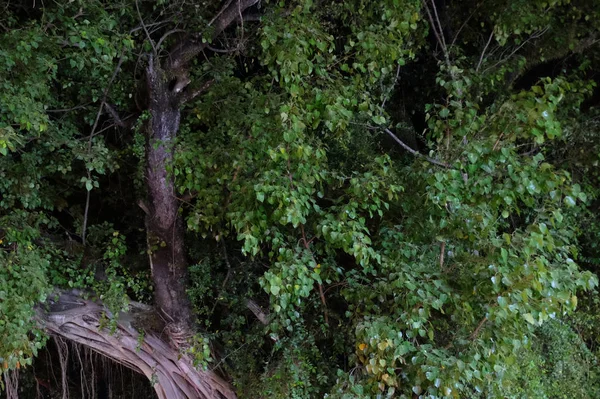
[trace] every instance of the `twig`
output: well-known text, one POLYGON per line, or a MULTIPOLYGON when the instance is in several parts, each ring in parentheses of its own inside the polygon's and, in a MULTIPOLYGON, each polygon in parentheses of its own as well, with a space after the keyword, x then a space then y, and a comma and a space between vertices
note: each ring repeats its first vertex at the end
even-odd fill
MULTIPOLYGON (((449 55, 447 51, 447 48, 445 44, 445 39, 440 35, 443 35, 443 32, 438 32, 437 28, 432 15, 427 4, 427 0, 423 0, 424 5, 430 22, 431 27, 438 42, 438 43, 442 49, 448 67, 450 67, 450 62, 449 55)), ((436 18, 437 16, 437 10, 436 12, 436 18)), ((435 8, 435 3, 434 6, 435 8)))
POLYGON ((137 13, 141 24, 146 35, 153 49, 154 54, 157 55, 157 50, 155 45, 152 39, 151 38, 150 34, 147 29, 140 12, 139 7, 138 0, 136 0, 135 4, 136 6, 137 13))
POLYGON ((484 74, 491 69, 492 69, 501 64, 509 59, 518 51, 530 41, 537 38, 541 37, 549 28, 547 27, 542 30, 538 32, 533 34, 528 38, 525 40, 511 52, 508 56, 503 58, 493 65, 485 69, 482 73, 484 74))
POLYGON ((483 59, 489 45, 490 44, 494 34, 494 33, 493 29, 488 40, 481 54, 478 64, 476 68, 476 72, 478 72, 480 68, 483 61, 483 59))
POLYGON ((477 10, 483 3, 479 3, 473 11, 469 16, 463 23, 459 29, 454 36, 454 37, 450 45, 450 49, 453 47, 461 32, 473 16, 477 10))
POLYGON ((413 155, 422 158, 431 163, 448 169, 452 169, 452 166, 443 162, 438 161, 434 159, 424 155, 413 149, 406 144, 397 137, 392 131, 387 128, 384 128, 384 131, 401 146, 407 151, 413 155))
MULTIPOLYGON (((86 241, 86 231, 88 219, 89 209, 90 198, 91 194, 91 190, 87 190, 87 186, 86 188, 86 200, 84 214, 84 218, 82 228, 82 243, 85 247, 86 241)), ((91 180, 91 173, 88 168, 87 172, 87 176, 88 180, 91 180)))
MULTIPOLYGON (((162 26, 160 25, 165 25, 170 23, 172 21, 169 19, 154 23, 146 24, 145 27, 156 27, 161 28, 162 26)), ((129 32, 130 35, 134 33, 139 30, 143 29, 143 26, 140 25, 136 27, 131 29, 129 32)))
MULTIPOLYGON (((120 57, 118 63, 108 84, 104 91, 100 106, 96 115, 95 121, 89 136, 87 152, 91 153, 92 143, 95 131, 97 128, 100 117, 104 108, 109 90, 121 67, 124 57, 124 51, 120 57)), ((90 196, 92 191, 88 189, 86 197, 86 204, 84 212, 84 218, 82 228, 82 243, 85 247, 86 241, 86 233, 88 217, 90 196)), ((86 167, 87 171, 88 179, 92 180, 91 179, 91 174, 90 170, 86 167)))
POLYGON ((479 323, 476 328, 469 337, 470 340, 472 340, 476 339, 485 323, 486 323, 488 319, 486 315, 479 323))
POLYGON ((189 87, 181 93, 178 101, 180 105, 184 104, 190 101, 205 91, 214 83, 214 79, 206 82, 200 86, 195 88, 191 88, 189 87))
POLYGON ((492 151, 496 151, 497 147, 500 142, 500 141, 502 138, 504 133, 501 133, 494 145, 492 151))
MULTIPOLYGON (((94 137, 112 128, 119 126, 117 123, 114 123, 101 129, 96 131, 93 135, 93 137, 94 137)), ((123 119, 123 127, 129 126, 127 125, 129 124, 124 122, 128 120, 137 115, 133 114, 128 116, 123 119)), ((78 139, 81 140, 89 139, 89 135, 88 137, 85 137, 78 139)))
POLYGON ((50 109, 44 110, 48 113, 57 113, 68 112, 83 108, 84 108, 91 104, 91 102, 88 102, 88 103, 75 106, 75 107, 63 109, 50 109))
POLYGON ((214 303, 210 313, 211 317, 213 315, 216 307, 219 301, 219 299, 221 295, 225 289, 226 286, 231 274, 231 264, 230 264, 228 256, 224 238, 221 239, 222 242, 223 252, 224 259, 227 267, 227 273, 220 290, 214 303))
POLYGON ((437 8, 435 4, 435 0, 431 0, 431 2, 439 29, 439 33, 443 42, 444 49, 445 49, 447 55, 447 46, 443 32, 443 28, 442 28, 440 19, 438 15, 437 8))
POLYGON ((172 29, 174 30, 167 31, 159 40, 156 45, 156 49, 160 50, 162 44, 169 35, 176 33, 185 33, 186 31, 182 29, 172 29))
MULTIPOLYGON (((329 324, 328 313, 326 301, 322 286, 322 284, 317 282, 318 287, 319 291, 320 300, 324 307, 324 316, 325 322, 328 326, 329 324)), ((300 224, 302 236, 301 240, 303 241, 305 249, 308 251, 315 262, 316 264, 316 260, 315 260, 311 250, 310 251, 310 246, 309 242, 306 237, 305 229, 303 224, 300 224)))
POLYGON ((126 125, 125 124, 121 119, 115 109, 108 103, 106 101, 104 105, 105 107, 111 115, 117 126, 123 127, 126 125))

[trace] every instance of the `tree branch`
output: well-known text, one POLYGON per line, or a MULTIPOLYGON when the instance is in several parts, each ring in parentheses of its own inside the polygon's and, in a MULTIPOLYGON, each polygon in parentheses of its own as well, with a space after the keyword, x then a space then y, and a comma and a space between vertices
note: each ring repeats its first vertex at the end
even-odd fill
POLYGON ((494 33, 493 29, 486 44, 481 54, 478 64, 476 68, 476 72, 478 72, 480 68, 484 58, 484 56, 490 43, 491 43, 494 33))
POLYGON ((142 26, 147 38, 151 45, 153 49, 154 54, 157 55, 157 49, 147 29, 142 17, 139 9, 138 0, 135 3, 137 12, 140 22, 141 26, 142 26))
POLYGON ((166 38, 172 34, 179 33, 185 33, 186 31, 182 29, 174 29, 165 33, 158 41, 156 46, 157 50, 160 50, 162 44, 166 39, 166 38))
POLYGON ((247 299, 246 300, 246 306, 256 317, 263 325, 268 325, 270 317, 269 313, 264 310, 253 300, 249 298, 247 299))
POLYGON ((110 113, 117 126, 121 127, 125 127, 126 125, 120 117, 112 105, 106 102, 105 101, 104 107, 105 105, 106 110, 110 113))
POLYGON ((437 16, 437 9, 435 9, 435 0, 431 0, 436 16, 438 23, 437 25, 440 26, 440 32, 436 27, 436 22, 435 22, 427 4, 427 0, 423 0, 424 7, 427 13, 430 24, 438 43, 440 46, 444 55, 445 60, 449 68, 450 66, 450 60, 447 47, 446 48, 445 39, 441 30, 441 25, 437 16))
POLYGON ((509 59, 530 41, 538 38, 542 36, 549 28, 550 27, 547 27, 543 29, 543 30, 532 33, 530 37, 529 37, 525 40, 518 46, 507 56, 503 58, 493 65, 485 69, 482 73, 484 74, 488 71, 507 61, 509 59))
POLYGON ((216 53, 232 53, 236 52, 240 50, 240 46, 237 47, 232 49, 219 49, 208 45, 207 48, 209 50, 216 53))
MULTIPOLYGON (((92 141, 96 131, 100 117, 105 106, 108 93, 120 69, 124 59, 124 51, 123 51, 114 70, 110 80, 104 91, 102 100, 96 116, 95 121, 90 134, 89 137, 87 149, 88 153, 90 153, 92 148, 92 141)), ((84 218, 82 228, 82 242, 84 246, 86 243, 86 233, 88 217, 90 196, 91 194, 91 190, 87 191, 85 210, 84 211, 84 218)), ((88 179, 91 179, 91 173, 86 164, 86 166, 88 179)))
POLYGON ((443 167, 448 169, 452 169, 452 166, 443 162, 438 161, 432 158, 426 156, 413 149, 406 144, 397 137, 392 131, 387 128, 384 128, 384 131, 395 141, 408 152, 417 157, 424 159, 429 162, 435 165, 443 167))
POLYGON ((214 82, 214 80, 210 80, 197 87, 191 88, 193 87, 188 87, 182 92, 177 101, 180 106, 192 100, 200 94, 206 91, 214 82))
MULTIPOLYGON (((203 42, 202 37, 202 33, 198 33, 190 36, 175 47, 171 52, 165 67, 166 70, 173 70, 181 68, 189 61, 200 53, 208 46, 208 42, 203 42)), ((212 38, 214 39, 220 35, 230 24, 239 19, 242 12, 259 2, 259 0, 229 0, 209 25, 213 26, 212 38)))
POLYGON ((36 320, 50 335, 63 338, 78 344, 84 345, 113 360, 156 381, 154 388, 159 399, 187 399, 191 398, 206 399, 236 399, 235 392, 226 381, 213 372, 196 369, 190 356, 171 347, 159 337, 158 331, 153 331, 153 326, 156 322, 156 314, 152 309, 136 303, 127 311, 113 317, 116 323, 116 333, 111 333, 110 329, 100 328, 103 315, 113 316, 101 302, 85 298, 77 289, 70 291, 59 291, 48 297, 47 303, 36 307, 36 320), (137 329, 141 326, 146 330, 142 337, 137 329))

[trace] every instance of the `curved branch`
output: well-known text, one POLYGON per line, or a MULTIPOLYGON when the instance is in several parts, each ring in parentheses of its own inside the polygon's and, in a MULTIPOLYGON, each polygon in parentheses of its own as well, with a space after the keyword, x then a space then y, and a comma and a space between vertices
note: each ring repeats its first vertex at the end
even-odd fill
POLYGON ((143 374, 149 379, 156 382, 154 386, 159 399, 235 399, 236 395, 229 384, 212 371, 204 371, 195 369, 190 358, 174 349, 152 333, 146 333, 142 338, 134 325, 136 320, 147 317, 149 312, 148 307, 134 304, 126 314, 122 314, 118 317, 116 330, 113 334, 108 328, 102 328, 101 321, 104 314, 109 312, 100 302, 90 299, 86 299, 80 291, 61 291, 49 298, 46 309, 38 308, 37 319, 50 335, 60 337, 88 347, 101 354, 133 370, 143 374))
POLYGON ((384 128, 384 131, 403 148, 410 153, 415 156, 422 158, 431 163, 448 169, 452 169, 452 166, 443 162, 438 161, 432 158, 426 156, 413 149, 406 144, 397 137, 392 131, 387 128, 384 128))

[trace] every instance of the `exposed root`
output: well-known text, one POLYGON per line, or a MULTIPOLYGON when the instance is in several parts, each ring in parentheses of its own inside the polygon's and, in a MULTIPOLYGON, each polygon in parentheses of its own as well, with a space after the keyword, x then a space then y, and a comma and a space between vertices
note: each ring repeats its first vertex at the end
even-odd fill
POLYGON ((54 336, 59 358, 60 369, 61 375, 62 399, 68 399, 69 395, 67 372, 68 356, 69 352, 68 349, 68 345, 63 338, 59 336, 54 336))
POLYGON ((3 372, 3 379, 5 387, 6 395, 7 399, 18 399, 18 370, 7 371, 3 372))
MULTIPOLYGON (((145 375, 152 382, 159 399, 235 399, 236 395, 228 383, 212 371, 195 370, 192 359, 181 353, 180 348, 174 348, 155 335, 146 332, 142 341, 139 332, 131 325, 140 309, 133 308, 117 321, 117 327, 114 333, 105 328, 101 328, 102 315, 108 311, 100 303, 85 299, 76 291, 61 292, 50 300, 48 312, 38 311, 38 319, 55 339, 60 361, 63 392, 63 399, 68 399, 68 384, 66 370, 68 355, 68 348, 65 340, 84 346, 129 368, 145 375)), ((84 362, 79 349, 73 349, 73 356, 83 366, 84 362)), ((91 388, 82 386, 82 392, 92 393, 91 388)), ((87 381, 87 377, 82 370, 81 379, 87 381)))

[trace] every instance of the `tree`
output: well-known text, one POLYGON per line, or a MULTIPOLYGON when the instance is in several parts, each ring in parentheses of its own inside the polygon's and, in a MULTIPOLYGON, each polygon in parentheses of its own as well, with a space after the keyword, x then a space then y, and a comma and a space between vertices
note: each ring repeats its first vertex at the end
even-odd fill
MULTIPOLYGON (((600 8, 585 1, 503 1, 447 3, 443 1, 399 0, 341 2, 229 0, 222 4, 107 0, 45 5, 10 3, 2 19, 0 157, 0 259, 8 266, 1 270, 0 351, 5 372, 30 364, 49 333, 87 346, 148 376, 160 397, 177 398, 260 397, 411 397, 546 397, 552 381, 522 378, 555 364, 555 352, 544 354, 543 345, 577 340, 570 327, 582 324, 571 316, 583 291, 597 287, 594 265, 598 179, 590 173, 599 155, 595 141, 595 68, 600 8), (574 171, 573 155, 584 152, 574 171)), ((566 356, 583 367, 597 354, 574 348, 566 356)))

